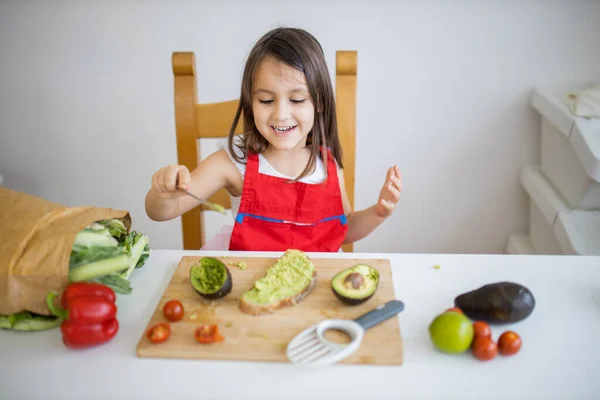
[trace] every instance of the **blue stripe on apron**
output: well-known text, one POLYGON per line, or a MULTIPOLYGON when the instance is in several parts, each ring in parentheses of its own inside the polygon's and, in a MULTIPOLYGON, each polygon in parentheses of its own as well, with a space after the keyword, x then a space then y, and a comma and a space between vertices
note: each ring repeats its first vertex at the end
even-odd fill
POLYGON ((236 217, 236 222, 241 224, 246 216, 247 217, 255 218, 271 222, 280 223, 289 223, 301 225, 312 226, 316 225, 316 224, 325 222, 336 219, 339 219, 343 226, 347 224, 346 216, 344 214, 336 216, 327 217, 316 222, 312 223, 296 223, 292 221, 287 221, 279 219, 276 219, 258 215, 245 213, 239 213, 236 217))

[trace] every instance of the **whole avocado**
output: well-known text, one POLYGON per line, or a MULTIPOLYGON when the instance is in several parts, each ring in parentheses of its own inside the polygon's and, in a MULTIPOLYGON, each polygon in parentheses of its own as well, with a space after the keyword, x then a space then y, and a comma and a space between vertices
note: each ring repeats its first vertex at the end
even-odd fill
POLYGON ((520 321, 526 318, 533 312, 536 302, 532 292, 526 287, 517 283, 504 281, 487 284, 476 289, 462 294, 456 297, 454 301, 456 307, 460 308, 469 318, 476 320, 480 320, 492 323, 512 323, 520 321))

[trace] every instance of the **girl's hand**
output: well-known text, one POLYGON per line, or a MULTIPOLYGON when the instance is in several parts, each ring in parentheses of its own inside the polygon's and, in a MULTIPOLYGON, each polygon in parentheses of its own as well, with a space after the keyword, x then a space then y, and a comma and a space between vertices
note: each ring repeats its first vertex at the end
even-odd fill
POLYGON ((152 190, 153 190, 160 195, 169 197, 176 193, 179 187, 187 189, 190 182, 190 173, 186 166, 180 165, 170 165, 160 169, 152 176, 152 190))
POLYGON ((385 218, 391 215, 396 207, 396 203, 400 200, 402 187, 402 176, 399 167, 395 166, 388 169, 387 173, 386 180, 381 190, 378 202, 375 208, 376 213, 380 218, 385 218))

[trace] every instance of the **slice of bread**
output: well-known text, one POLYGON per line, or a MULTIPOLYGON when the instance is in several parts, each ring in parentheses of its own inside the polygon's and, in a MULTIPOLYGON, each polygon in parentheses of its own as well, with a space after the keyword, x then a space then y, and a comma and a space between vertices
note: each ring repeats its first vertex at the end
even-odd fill
POLYGON ((268 268, 266 274, 255 282, 252 288, 243 295, 239 302, 239 307, 242 312, 255 316, 273 313, 279 309, 292 306, 301 302, 310 294, 316 285, 317 280, 316 267, 304 252, 294 249, 289 249, 277 260, 276 264, 268 268))

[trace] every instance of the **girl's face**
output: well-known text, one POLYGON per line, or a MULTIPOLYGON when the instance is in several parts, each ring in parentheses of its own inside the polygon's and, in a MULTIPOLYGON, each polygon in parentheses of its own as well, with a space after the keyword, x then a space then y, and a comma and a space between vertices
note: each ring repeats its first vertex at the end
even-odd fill
POLYGON ((252 98, 252 103, 255 125, 264 138, 275 148, 279 150, 292 150, 305 147, 307 136, 313 127, 314 115, 314 108, 313 101, 308 91, 305 77, 303 73, 271 57, 267 57, 262 61, 257 70, 252 98))

